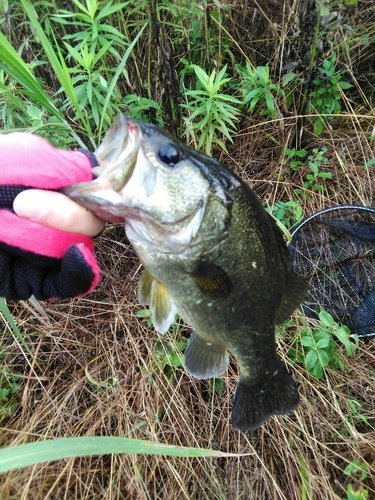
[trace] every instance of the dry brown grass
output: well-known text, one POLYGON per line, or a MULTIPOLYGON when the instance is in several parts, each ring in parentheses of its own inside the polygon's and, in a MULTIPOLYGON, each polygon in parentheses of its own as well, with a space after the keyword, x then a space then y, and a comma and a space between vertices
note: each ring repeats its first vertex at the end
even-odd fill
MULTIPOLYGON (((1 435, 3 445, 14 445, 30 441, 62 437, 105 435, 133 437, 169 444, 211 448, 234 453, 249 453, 246 457, 213 459, 164 458, 148 456, 108 456, 65 460, 14 471, 2 476, 0 498, 31 499, 122 499, 240 499, 344 499, 348 483, 356 485, 359 475, 349 477, 342 472, 354 459, 367 464, 369 477, 360 483, 368 489, 370 498, 375 496, 372 480, 375 473, 375 385, 373 341, 362 341, 354 359, 344 357, 345 371, 327 371, 327 377, 317 381, 300 366, 292 365, 290 369, 299 385, 302 402, 297 412, 289 417, 274 417, 255 433, 242 433, 233 429, 230 423, 231 404, 237 380, 236 366, 232 363, 225 377, 225 391, 219 395, 212 391, 208 382, 194 380, 181 369, 175 369, 172 381, 155 362, 155 345, 158 335, 134 314, 140 307, 136 301, 136 284, 140 266, 125 238, 122 227, 114 227, 97 240, 97 252, 103 272, 102 284, 92 296, 70 301, 44 302, 45 317, 25 303, 15 305, 13 314, 34 356, 33 362, 9 333, 4 334, 7 355, 4 361, 13 372, 22 373, 23 388, 21 406, 10 418, 2 422, 1 435), (369 420, 369 426, 353 415, 348 404, 348 397, 363 404, 361 412, 369 420)), ((280 353, 286 358, 294 333, 279 342, 280 353)), ((186 326, 178 335, 189 334, 186 326)), ((171 334, 166 340, 175 341, 171 334)))
MULTIPOLYGON (((33 354, 32 359, 9 331, 1 334, 4 351, 3 366, 11 373, 21 374, 22 392, 15 412, 0 423, 0 442, 3 447, 58 437, 106 435, 133 437, 169 444, 210 448, 249 455, 236 458, 204 459, 167 458, 136 455, 108 456, 64 460, 10 472, 0 477, 0 498, 19 500, 129 499, 288 500, 346 500, 348 484, 368 489, 368 499, 375 499, 375 359, 374 340, 362 341, 354 358, 347 358, 343 352, 344 371, 335 372, 327 368, 326 376, 317 381, 300 365, 290 365, 290 370, 300 387, 301 405, 291 416, 272 418, 255 433, 237 432, 230 424, 231 407, 238 376, 236 365, 232 363, 224 378, 225 390, 220 394, 213 392, 210 383, 192 379, 183 369, 175 369, 172 380, 163 368, 155 363, 156 334, 135 312, 140 309, 136 296, 140 264, 127 241, 122 227, 113 226, 97 239, 96 251, 103 274, 102 282, 94 294, 78 300, 43 302, 44 313, 37 311, 27 302, 12 305, 12 313, 33 354), (360 474, 345 475, 344 469, 356 459, 367 466, 367 477, 361 481, 360 474), (351 411, 348 399, 358 400, 368 425, 351 411)), ((363 169, 365 162, 374 156, 374 146, 369 138, 374 125, 367 96, 371 66, 359 76, 368 86, 358 86, 364 102, 363 113, 352 109, 352 101, 344 99, 344 107, 348 114, 337 118, 318 140, 304 127, 301 148, 327 147, 328 167, 334 174, 322 193, 310 193, 302 203, 305 217, 324 207, 348 203, 373 205, 373 175, 371 169, 363 169)), ((264 123, 259 116, 245 118, 228 157, 223 155, 220 159, 249 183, 266 204, 273 205, 278 200, 297 199, 293 188, 302 187, 307 167, 285 174, 282 164, 284 149, 294 145, 301 118, 296 104, 295 113, 281 110, 277 118, 264 123)), ((245 2, 233 2, 232 19, 227 27, 255 65, 269 63, 279 69, 302 50, 300 37, 292 38, 299 29, 304 2, 256 2, 250 9, 245 2)), ((299 329, 291 328, 285 337, 278 340, 279 352, 288 363, 288 351, 299 329)), ((359 37, 353 41, 352 54, 357 59, 369 52, 359 37)), ((183 327, 176 338, 171 334, 164 339, 172 344, 189 334, 189 328, 183 327)), ((371 2, 363 2, 362 20, 371 15, 371 2)), ((354 76, 349 59, 342 61, 354 76)), ((342 36, 335 45, 347 43, 342 36)))

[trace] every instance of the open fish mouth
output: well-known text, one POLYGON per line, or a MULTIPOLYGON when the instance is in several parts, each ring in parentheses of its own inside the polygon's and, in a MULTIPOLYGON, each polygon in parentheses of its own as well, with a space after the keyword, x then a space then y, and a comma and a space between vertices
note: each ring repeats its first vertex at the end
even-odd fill
POLYGON ((99 148, 94 152, 100 166, 99 168, 94 168, 92 172, 100 177, 105 171, 105 176, 111 184, 112 188, 117 192, 122 189, 132 175, 135 166, 140 145, 141 135, 141 130, 139 124, 126 118, 122 113, 116 117, 114 122, 106 134, 99 148))
POLYGON ((95 152, 99 165, 91 170, 97 177, 94 181, 78 183, 61 189, 63 193, 86 208, 90 209, 100 217, 104 219, 114 217, 123 217, 125 208, 120 192, 132 176, 136 164, 140 143, 141 130, 138 124, 130 121, 123 115, 118 115, 105 136, 103 142, 95 152))
POLYGON ((188 246, 199 230, 205 211, 205 206, 202 200, 191 213, 170 222, 156 217, 146 208, 133 200, 142 191, 147 198, 153 185, 154 167, 144 155, 142 144, 143 133, 141 124, 121 114, 117 116, 95 153, 99 166, 93 168, 93 173, 98 177, 92 181, 74 184, 63 189, 63 193, 104 220, 111 220, 115 217, 124 220, 128 231, 136 238, 149 244, 153 241, 160 246, 162 237, 167 251, 174 251, 176 246, 183 247, 188 246), (133 192, 127 185, 134 174, 131 185, 136 178, 136 188, 133 192))

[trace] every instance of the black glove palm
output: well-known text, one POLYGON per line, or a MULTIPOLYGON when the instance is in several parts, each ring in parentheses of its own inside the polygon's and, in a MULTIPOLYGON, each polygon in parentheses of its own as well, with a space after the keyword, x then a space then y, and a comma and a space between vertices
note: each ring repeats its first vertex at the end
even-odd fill
POLYGON ((67 185, 92 179, 91 169, 95 159, 93 155, 80 152, 58 150, 40 137, 28 134, 14 133, 0 136, 0 215, 1 219, 0 230, 0 295, 12 300, 28 299, 32 294, 38 299, 75 297, 89 292, 97 285, 100 278, 99 270, 93 254, 93 241, 89 237, 57 230, 27 219, 17 216, 12 209, 14 199, 22 190, 32 188, 55 190, 67 185))

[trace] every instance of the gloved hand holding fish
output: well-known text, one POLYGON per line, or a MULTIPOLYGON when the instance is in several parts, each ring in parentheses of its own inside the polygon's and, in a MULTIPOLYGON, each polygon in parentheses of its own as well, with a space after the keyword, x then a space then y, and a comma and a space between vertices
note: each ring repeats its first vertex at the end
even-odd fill
POLYGON ((177 312, 193 329, 185 354, 186 369, 194 377, 204 379, 223 375, 229 363, 229 350, 240 365, 240 377, 233 403, 232 420, 234 427, 243 430, 255 430, 271 416, 289 413, 298 407, 299 397, 296 385, 276 352, 275 325, 283 323, 303 299, 307 287, 303 279, 290 271, 289 254, 281 232, 251 189, 235 175, 217 161, 198 152, 154 126, 119 115, 95 153, 100 166, 96 168, 97 177, 94 181, 76 184, 64 189, 65 194, 104 219, 115 216, 123 218, 128 237, 145 268, 139 282, 139 302, 150 305, 154 326, 158 332, 165 333, 174 321, 177 312))

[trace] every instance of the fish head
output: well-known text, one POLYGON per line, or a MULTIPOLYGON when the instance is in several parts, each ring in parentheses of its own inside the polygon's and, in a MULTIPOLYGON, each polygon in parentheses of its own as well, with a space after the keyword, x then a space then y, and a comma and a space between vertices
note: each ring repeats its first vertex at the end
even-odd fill
POLYGON ((196 151, 152 124, 142 123, 124 115, 118 115, 95 154, 100 166, 93 169, 98 178, 90 182, 75 184, 63 189, 64 193, 102 218, 109 220, 114 217, 124 219, 128 237, 133 241, 139 241, 149 247, 166 252, 181 252, 196 240, 217 238, 218 226, 211 223, 213 219, 221 224, 220 237, 225 229, 229 206, 232 199, 231 189, 235 183, 235 178, 216 161, 196 151), (205 231, 200 231, 205 217, 210 219, 205 231))

